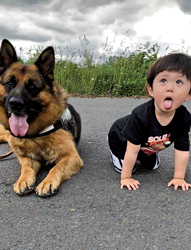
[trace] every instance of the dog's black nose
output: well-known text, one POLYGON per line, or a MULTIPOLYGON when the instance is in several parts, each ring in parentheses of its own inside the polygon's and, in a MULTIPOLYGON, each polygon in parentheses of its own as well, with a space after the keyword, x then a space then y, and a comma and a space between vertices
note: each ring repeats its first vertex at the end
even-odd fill
POLYGON ((9 101, 10 106, 13 110, 20 111, 24 106, 24 102, 22 98, 18 97, 11 97, 9 101))

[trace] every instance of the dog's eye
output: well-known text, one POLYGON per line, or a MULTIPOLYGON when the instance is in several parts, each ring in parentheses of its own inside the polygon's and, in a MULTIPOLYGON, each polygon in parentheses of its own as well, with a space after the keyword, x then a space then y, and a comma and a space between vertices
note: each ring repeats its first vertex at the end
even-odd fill
POLYGON ((26 87, 27 91, 33 91, 36 87, 32 84, 28 84, 26 87))
POLYGON ((2 82, 7 92, 9 92, 14 88, 15 88, 17 84, 17 80, 15 76, 11 76, 7 78, 6 75, 4 78, 3 76, 3 81, 2 82))
POLYGON ((7 82, 6 85, 11 86, 14 84, 11 82, 7 82))
POLYGON ((35 88, 34 85, 30 85, 29 87, 28 85, 28 89, 33 90, 35 88))
POLYGON ((16 85, 17 84, 13 81, 9 81, 4 83, 5 88, 8 92, 12 90, 16 85))
POLYGON ((15 85, 13 82, 6 82, 6 84, 5 85, 9 87, 11 87, 15 85))
POLYGON ((31 82, 30 82, 26 85, 26 89, 30 95, 31 94, 32 96, 36 96, 34 95, 38 94, 38 92, 39 92, 37 87, 31 82))

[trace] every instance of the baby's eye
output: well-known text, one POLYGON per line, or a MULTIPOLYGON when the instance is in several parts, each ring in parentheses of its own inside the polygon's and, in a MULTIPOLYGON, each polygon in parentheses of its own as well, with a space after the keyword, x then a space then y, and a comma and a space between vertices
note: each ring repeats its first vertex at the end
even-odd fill
POLYGON ((166 83, 168 81, 165 79, 161 79, 161 80, 162 83, 166 83))
POLYGON ((183 84, 182 81, 178 80, 175 82, 179 85, 183 84))

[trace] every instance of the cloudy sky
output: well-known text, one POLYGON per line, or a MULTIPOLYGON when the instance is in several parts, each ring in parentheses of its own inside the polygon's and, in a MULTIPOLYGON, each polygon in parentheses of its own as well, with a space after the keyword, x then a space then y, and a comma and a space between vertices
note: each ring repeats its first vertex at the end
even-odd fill
POLYGON ((59 46, 62 48, 68 47, 79 48, 86 43, 101 54, 106 47, 111 49, 113 53, 119 49, 124 49, 128 47, 133 48, 140 44, 148 41, 152 44, 158 43, 161 48, 161 53, 165 53, 165 49, 169 46, 170 49, 177 49, 181 50, 183 45, 186 51, 191 45, 191 0, 92 0, 0 0, 0 36, 1 40, 5 38, 11 41, 20 55, 19 48, 22 47, 23 51, 21 57, 25 57, 28 50, 32 47, 40 45, 44 48, 50 45, 59 46))

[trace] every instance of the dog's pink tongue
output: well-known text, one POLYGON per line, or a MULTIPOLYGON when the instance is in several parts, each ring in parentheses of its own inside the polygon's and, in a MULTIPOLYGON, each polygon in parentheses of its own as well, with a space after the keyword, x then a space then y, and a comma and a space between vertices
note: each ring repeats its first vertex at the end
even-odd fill
POLYGON ((12 112, 10 119, 9 117, 9 122, 10 128, 12 132, 15 136, 19 136, 23 137, 27 133, 29 126, 26 120, 27 120, 27 116, 18 116, 13 113, 12 112))
POLYGON ((165 109, 169 110, 170 109, 171 109, 173 104, 172 100, 165 100, 164 105, 165 109))

